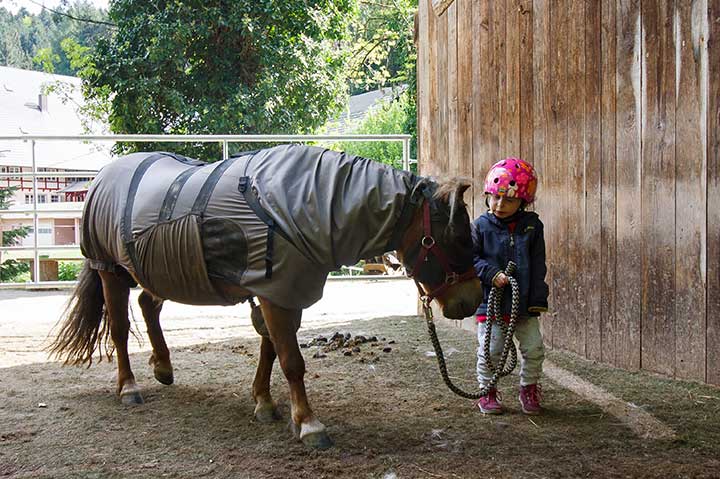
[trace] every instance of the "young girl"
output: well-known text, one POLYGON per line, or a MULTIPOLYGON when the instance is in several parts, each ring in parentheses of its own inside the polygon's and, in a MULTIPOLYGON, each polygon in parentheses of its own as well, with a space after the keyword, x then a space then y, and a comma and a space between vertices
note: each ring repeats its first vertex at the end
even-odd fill
MULTIPOLYGON (((489 293, 492 286, 503 288, 502 316, 504 321, 509 322, 511 303, 511 289, 504 271, 509 261, 513 261, 518 267, 514 276, 518 283, 520 296, 518 320, 516 324, 515 335, 520 351, 521 359, 519 400, 524 413, 534 415, 541 413, 541 392, 539 383, 544 357, 544 347, 539 325, 539 314, 547 311, 549 290, 545 280, 546 270, 543 225, 536 213, 525 211, 526 206, 534 202, 537 185, 537 180, 533 167, 522 159, 508 158, 492 166, 486 177, 484 189, 489 210, 473 222, 474 263, 476 273, 485 286, 484 301, 476 311, 478 326, 478 349, 477 376, 480 387, 484 387, 492 380, 493 373, 489 368, 484 353, 485 332, 489 324, 487 320, 487 305, 489 293)), ((493 388, 475 404, 484 414, 501 414, 503 410, 498 391, 493 388)), ((490 348, 490 361, 498 366, 503 347, 504 340, 500 326, 496 324, 492 329, 490 348)))

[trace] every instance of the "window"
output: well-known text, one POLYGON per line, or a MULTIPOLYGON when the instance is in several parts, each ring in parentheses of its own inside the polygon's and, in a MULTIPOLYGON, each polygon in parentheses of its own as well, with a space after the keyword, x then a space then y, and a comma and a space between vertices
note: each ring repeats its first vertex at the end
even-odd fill
POLYGON ((43 194, 39 194, 41 195, 38 195, 38 203, 47 203, 47 195, 43 194))
POLYGON ((39 234, 52 234, 52 228, 50 228, 44 227, 46 228, 41 227, 39 229, 38 227, 39 234))
POLYGON ((51 203, 57 203, 61 201, 60 199, 60 195, 58 195, 52 194, 50 198, 51 198, 51 203))
POLYGON ((32 204, 33 202, 33 195, 29 194, 26 194, 25 197, 25 204, 32 204))
MULTIPOLYGON (((55 172, 58 170, 56 169, 40 167, 38 169, 38 173, 51 172, 55 172)), ((56 177, 49 176, 45 177, 41 177, 39 178, 43 179, 48 182, 55 182, 59 179, 56 177)))

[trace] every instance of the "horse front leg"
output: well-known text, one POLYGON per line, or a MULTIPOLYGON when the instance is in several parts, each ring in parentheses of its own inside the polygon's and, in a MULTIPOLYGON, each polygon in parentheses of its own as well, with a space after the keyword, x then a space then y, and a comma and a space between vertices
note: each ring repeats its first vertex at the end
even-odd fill
POLYGON ((118 365, 117 390, 123 404, 129 405, 140 404, 144 402, 139 388, 136 383, 130 365, 127 346, 130 324, 128 316, 129 292, 129 287, 126 279, 109 272, 100 271, 103 293, 110 329, 110 334, 115 347, 118 365))
POLYGON ((286 309, 278 306, 263 298, 259 298, 267 329, 278 357, 280 365, 288 381, 291 399, 291 420, 290 424, 293 432, 307 446, 323 449, 330 447, 333 443, 327 433, 323 424, 316 419, 308 402, 304 383, 305 365, 296 337, 296 331, 300 323, 302 311, 286 309))
POLYGON ((154 377, 162 384, 169 385, 174 382, 173 368, 170 359, 170 355, 159 320, 159 316, 163 305, 163 300, 156 297, 147 291, 143 290, 139 296, 138 300, 146 324, 147 332, 153 351, 151 356, 149 362, 153 367, 154 377))
POLYGON ((252 394, 256 404, 254 415, 257 420, 265 423, 280 419, 281 417, 273 400, 270 391, 270 380, 274 361, 277 357, 272 341, 267 337, 261 337, 260 357, 253 384, 252 394))

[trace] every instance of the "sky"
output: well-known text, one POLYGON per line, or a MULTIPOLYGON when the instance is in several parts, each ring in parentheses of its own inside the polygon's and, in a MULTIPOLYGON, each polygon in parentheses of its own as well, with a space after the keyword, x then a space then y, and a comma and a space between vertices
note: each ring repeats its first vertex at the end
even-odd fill
MULTIPOLYGON (((32 13, 36 14, 40 12, 42 7, 39 5, 44 5, 49 8, 55 8, 61 4, 61 0, 0 0, 0 7, 3 7, 13 13, 16 13, 21 7, 25 7, 26 10, 32 13)), ((98 8, 108 9, 108 0, 88 0, 98 8)))

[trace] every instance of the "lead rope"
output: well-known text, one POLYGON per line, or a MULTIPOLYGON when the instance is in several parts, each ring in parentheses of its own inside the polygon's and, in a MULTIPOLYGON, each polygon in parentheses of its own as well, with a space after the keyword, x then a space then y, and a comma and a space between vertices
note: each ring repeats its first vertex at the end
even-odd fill
POLYGON ((422 302, 428 331, 436 356, 441 375, 445 383, 451 391, 462 397, 475 400, 487 395, 489 391, 494 388, 500 378, 508 375, 515 369, 517 362, 517 352, 513 342, 514 331, 518 317, 519 303, 519 287, 513 275, 516 269, 515 263, 510 261, 504 272, 508 278, 512 291, 512 298, 510 320, 507 326, 502 318, 502 288, 493 286, 490 292, 488 303, 487 319, 488 323, 486 328, 483 353, 488 366, 493 372, 493 376, 490 382, 477 393, 467 393, 453 384, 448 374, 444 356, 437 334, 430 302, 431 298, 423 297, 422 302), (490 342, 493 323, 499 324, 502 330, 505 339, 500 361, 497 366, 492 364, 490 357, 490 342), (509 354, 510 362, 505 368, 509 354))

